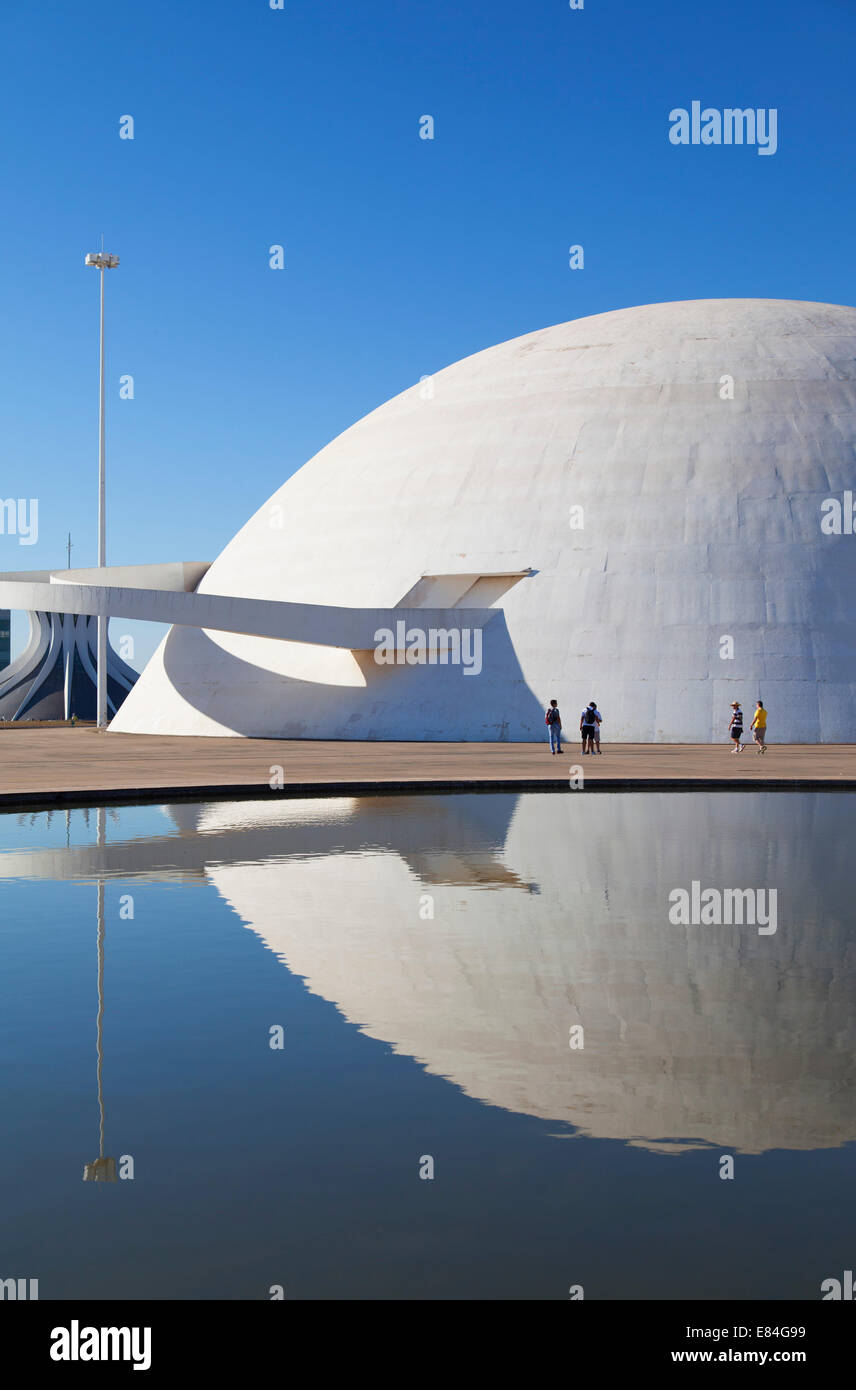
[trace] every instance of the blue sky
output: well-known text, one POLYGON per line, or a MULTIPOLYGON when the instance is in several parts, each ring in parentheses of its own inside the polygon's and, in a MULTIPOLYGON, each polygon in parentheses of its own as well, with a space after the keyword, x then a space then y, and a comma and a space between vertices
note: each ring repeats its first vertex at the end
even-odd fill
MULTIPOLYGON (((573 11, 566 0, 380 0, 368 5, 290 0, 277 12, 264 0, 148 0, 102 8, 51 0, 7 8, 0 22, 3 315, 0 336, 0 497, 39 497, 38 544, 0 535, 0 569, 61 567, 70 530, 75 566, 96 561, 97 377, 97 276, 82 260, 101 241, 122 260, 108 278, 109 563, 213 558, 255 509, 303 462, 362 415, 427 374, 496 342, 557 322, 628 305, 684 298, 764 296, 852 303, 853 178, 852 101, 856 8, 849 0, 725 0, 715 5, 589 0, 573 11), (766 158, 750 147, 676 147, 669 143, 669 111, 698 99, 706 106, 777 108, 779 150, 766 158), (269 269, 270 245, 285 246, 285 270, 269 269), (568 268, 570 244, 584 245, 584 270, 568 268), (121 375, 134 376, 134 400, 119 400, 121 375), (434 141, 419 139, 419 119, 435 121, 434 141), (134 117, 134 140, 118 138, 124 115, 134 117)), ((146 661, 162 630, 115 620, 111 635, 134 634, 137 667, 146 661)), ((13 647, 21 648, 26 620, 14 616, 13 647)))

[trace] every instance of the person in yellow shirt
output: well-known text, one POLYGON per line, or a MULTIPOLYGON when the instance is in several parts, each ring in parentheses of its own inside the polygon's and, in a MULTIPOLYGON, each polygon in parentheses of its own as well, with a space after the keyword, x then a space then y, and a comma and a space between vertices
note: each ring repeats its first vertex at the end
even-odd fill
POLYGON ((762 701, 758 700, 751 727, 758 754, 764 754, 767 750, 765 739, 766 735, 767 713, 762 701))

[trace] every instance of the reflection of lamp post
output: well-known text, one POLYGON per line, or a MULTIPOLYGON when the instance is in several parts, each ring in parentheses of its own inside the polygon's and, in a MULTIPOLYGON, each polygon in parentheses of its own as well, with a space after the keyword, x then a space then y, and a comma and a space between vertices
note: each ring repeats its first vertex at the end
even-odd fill
MULTIPOLYGON (((119 257, 105 252, 86 254, 85 265, 100 269, 100 379, 99 402, 99 490, 98 513, 99 522, 98 555, 99 568, 106 566, 106 508, 105 395, 104 372, 104 270, 119 266, 119 257)), ((107 721, 107 613, 99 613, 97 623, 97 689, 96 712, 98 728, 106 727, 107 721)))
MULTIPOLYGON (((104 939, 105 935, 104 912, 104 880, 101 876, 98 881, 97 898, 97 975, 98 1006, 96 1032, 97 1082, 99 1113, 99 1158, 84 1166, 83 1181, 116 1182, 117 1178, 115 1158, 104 1156, 104 1131, 105 1123, 102 1078, 103 1048, 104 978, 104 939)), ((101 848, 104 844, 105 812, 103 806, 97 811, 98 823, 97 843, 101 848)))

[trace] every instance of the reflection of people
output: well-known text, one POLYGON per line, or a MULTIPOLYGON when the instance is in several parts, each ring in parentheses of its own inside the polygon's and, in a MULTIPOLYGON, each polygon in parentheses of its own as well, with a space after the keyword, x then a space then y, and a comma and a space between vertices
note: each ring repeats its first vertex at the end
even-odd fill
POLYGON ((730 735, 734 743, 734 747, 732 751, 736 754, 742 752, 743 713, 739 703, 735 700, 732 704, 732 715, 729 724, 730 735))
POLYGON ((763 702, 759 700, 750 726, 752 731, 758 754, 762 754, 766 752, 766 745, 765 741, 767 718, 767 713, 764 707, 763 702))
POLYGON ((556 699, 552 699, 545 715, 545 721, 549 730, 550 746, 551 754, 561 753, 561 718, 556 699))
POLYGON ((580 728, 583 754, 595 752, 594 742, 597 726, 595 702, 591 701, 583 711, 580 720, 580 728))

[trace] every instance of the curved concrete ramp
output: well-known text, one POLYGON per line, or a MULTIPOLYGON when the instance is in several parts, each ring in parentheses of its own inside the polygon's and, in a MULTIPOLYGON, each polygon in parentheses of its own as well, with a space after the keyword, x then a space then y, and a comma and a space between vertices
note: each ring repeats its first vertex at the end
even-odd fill
POLYGON ((377 644, 377 633, 382 629, 390 631, 392 648, 400 650, 408 645, 406 634, 411 627, 445 632, 460 628, 463 619, 471 629, 481 629, 497 616, 497 609, 354 608, 316 604, 295 603, 194 592, 208 565, 201 562, 180 562, 170 565, 108 568, 97 570, 0 574, 0 608, 115 617, 276 639, 289 642, 356 651, 371 651, 377 644))

